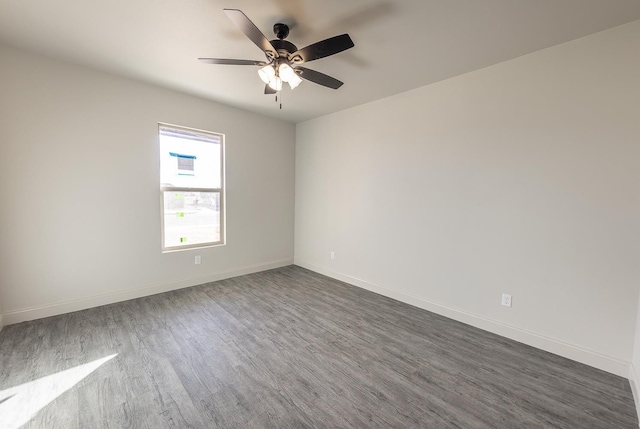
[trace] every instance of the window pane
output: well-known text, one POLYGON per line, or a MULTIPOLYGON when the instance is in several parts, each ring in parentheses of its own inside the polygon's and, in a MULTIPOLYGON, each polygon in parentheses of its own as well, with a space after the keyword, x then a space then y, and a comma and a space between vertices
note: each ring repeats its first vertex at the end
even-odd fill
POLYGON ((183 136, 180 131, 170 132, 161 127, 159 136, 160 144, 160 161, 161 187, 204 188, 221 188, 221 141, 218 136, 205 134, 183 132, 183 136))
POLYGON ((164 248, 221 242, 220 224, 220 192, 198 192, 164 191, 164 248))

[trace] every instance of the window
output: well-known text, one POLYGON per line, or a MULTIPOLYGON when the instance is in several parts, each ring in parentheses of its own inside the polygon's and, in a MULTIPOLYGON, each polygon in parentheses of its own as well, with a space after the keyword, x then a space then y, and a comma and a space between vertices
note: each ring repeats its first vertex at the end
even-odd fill
POLYGON ((160 189, 163 206, 162 213, 162 250, 167 251, 224 244, 224 135, 165 124, 159 124, 160 167, 160 189))

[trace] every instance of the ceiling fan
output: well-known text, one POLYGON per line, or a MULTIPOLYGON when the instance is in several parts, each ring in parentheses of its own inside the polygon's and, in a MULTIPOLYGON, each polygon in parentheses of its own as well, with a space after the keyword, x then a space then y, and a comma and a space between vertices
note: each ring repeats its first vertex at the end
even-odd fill
POLYGON ((337 89, 344 83, 326 74, 299 66, 304 63, 330 56, 354 47, 354 43, 347 33, 320 41, 299 49, 291 42, 284 40, 289 35, 289 28, 286 24, 278 23, 274 25, 273 30, 277 39, 269 41, 264 35, 244 13, 237 9, 223 9, 227 15, 253 43, 257 45, 266 55, 266 61, 231 59, 207 58, 197 58, 203 62, 212 64, 233 65, 248 65, 259 66, 258 74, 265 84, 265 94, 274 94, 282 89, 283 82, 288 83, 292 89, 298 86, 304 79, 329 88, 337 89))

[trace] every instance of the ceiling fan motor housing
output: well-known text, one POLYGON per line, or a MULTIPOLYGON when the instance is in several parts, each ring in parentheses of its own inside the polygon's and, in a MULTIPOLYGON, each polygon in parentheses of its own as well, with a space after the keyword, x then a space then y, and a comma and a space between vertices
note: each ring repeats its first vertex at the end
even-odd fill
POLYGON ((297 47, 291 42, 284 40, 278 39, 270 41, 270 42, 277 51, 279 56, 286 58, 292 53, 298 51, 297 47))

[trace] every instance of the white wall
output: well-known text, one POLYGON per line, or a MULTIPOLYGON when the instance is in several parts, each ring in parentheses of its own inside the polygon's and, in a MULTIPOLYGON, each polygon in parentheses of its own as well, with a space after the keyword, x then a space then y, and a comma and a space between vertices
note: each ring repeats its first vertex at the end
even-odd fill
POLYGON ((640 280, 640 167, 640 20, 631 24, 369 104, 296 125, 296 200, 295 263, 300 265, 550 351, 626 376, 632 353, 640 280), (512 309, 500 305, 501 293, 513 294, 512 309))
POLYGON ((0 213, 0 298, 6 324, 200 283, 220 278, 290 264, 293 259, 294 175, 294 125, 145 84, 0 47, 0 198, 3 204, 0 213), (157 135, 158 121, 226 134, 227 246, 161 254, 160 207, 157 135), (194 265, 194 255, 202 255, 202 265, 194 265))

